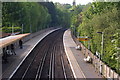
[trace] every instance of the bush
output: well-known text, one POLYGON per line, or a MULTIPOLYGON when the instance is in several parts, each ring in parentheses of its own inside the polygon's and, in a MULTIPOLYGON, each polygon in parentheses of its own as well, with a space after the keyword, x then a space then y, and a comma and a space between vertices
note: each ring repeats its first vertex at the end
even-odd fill
MULTIPOLYGON (((12 31, 12 27, 2 27, 2 31, 6 33, 11 33, 12 31)), ((13 27, 14 32, 20 32, 21 30, 21 28, 19 27, 13 27)))

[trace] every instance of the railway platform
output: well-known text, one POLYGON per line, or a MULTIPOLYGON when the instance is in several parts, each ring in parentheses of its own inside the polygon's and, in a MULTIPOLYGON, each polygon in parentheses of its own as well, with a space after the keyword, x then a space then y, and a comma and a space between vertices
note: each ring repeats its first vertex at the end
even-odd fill
POLYGON ((92 64, 87 63, 83 60, 85 57, 82 53, 82 51, 78 50, 75 49, 75 48, 77 45, 74 41, 71 35, 71 31, 70 30, 66 30, 68 31, 65 31, 63 38, 64 48, 69 62, 74 76, 76 79, 81 79, 85 78, 89 80, 92 79, 90 80, 94 79, 98 79, 99 80, 101 78, 103 78, 97 73, 96 73, 94 68, 92 64))
POLYGON ((29 54, 38 43, 46 36, 52 32, 58 29, 51 29, 53 30, 49 30, 31 39, 23 44, 23 49, 19 49, 18 47, 15 51, 16 53, 16 55, 11 55, 13 56, 8 57, 8 63, 4 64, 2 64, 2 75, 0 75, 0 79, 3 79, 8 78, 12 75, 10 74, 13 74, 18 67, 19 65, 20 67, 20 63, 21 65, 24 60, 29 54))

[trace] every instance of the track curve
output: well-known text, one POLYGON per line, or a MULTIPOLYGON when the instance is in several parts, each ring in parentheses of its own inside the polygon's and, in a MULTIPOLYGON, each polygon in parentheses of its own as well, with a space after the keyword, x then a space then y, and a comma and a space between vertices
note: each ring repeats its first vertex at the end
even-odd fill
POLYGON ((69 79, 73 79, 73 75, 71 70, 66 56, 64 51, 63 40, 63 36, 65 29, 59 29, 61 30, 57 30, 51 33, 47 36, 39 43, 38 44, 32 51, 28 56, 23 62, 22 64, 14 74, 11 79, 18 79, 22 80, 27 79, 33 79, 37 80, 42 79, 55 79, 59 78, 62 79, 62 78, 66 80, 69 79))

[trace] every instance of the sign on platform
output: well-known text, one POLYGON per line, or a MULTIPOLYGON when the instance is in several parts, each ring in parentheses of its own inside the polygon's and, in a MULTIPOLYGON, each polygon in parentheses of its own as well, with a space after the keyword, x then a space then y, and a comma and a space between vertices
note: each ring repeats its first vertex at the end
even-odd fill
POLYGON ((77 40, 82 41, 89 41, 91 39, 87 36, 81 36, 77 38, 77 40))
POLYGON ((77 40, 82 41, 89 41, 89 38, 77 38, 77 40))

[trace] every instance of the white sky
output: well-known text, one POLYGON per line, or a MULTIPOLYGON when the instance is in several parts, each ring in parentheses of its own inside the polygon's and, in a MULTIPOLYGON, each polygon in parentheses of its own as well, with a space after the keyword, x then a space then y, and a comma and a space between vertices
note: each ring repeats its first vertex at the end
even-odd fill
MULTIPOLYGON (((73 0, 48 0, 50 1, 62 3, 67 3, 72 4, 73 2, 73 0)), ((83 4, 81 5, 86 4, 93 1, 94 0, 76 0, 76 4, 83 4)))

